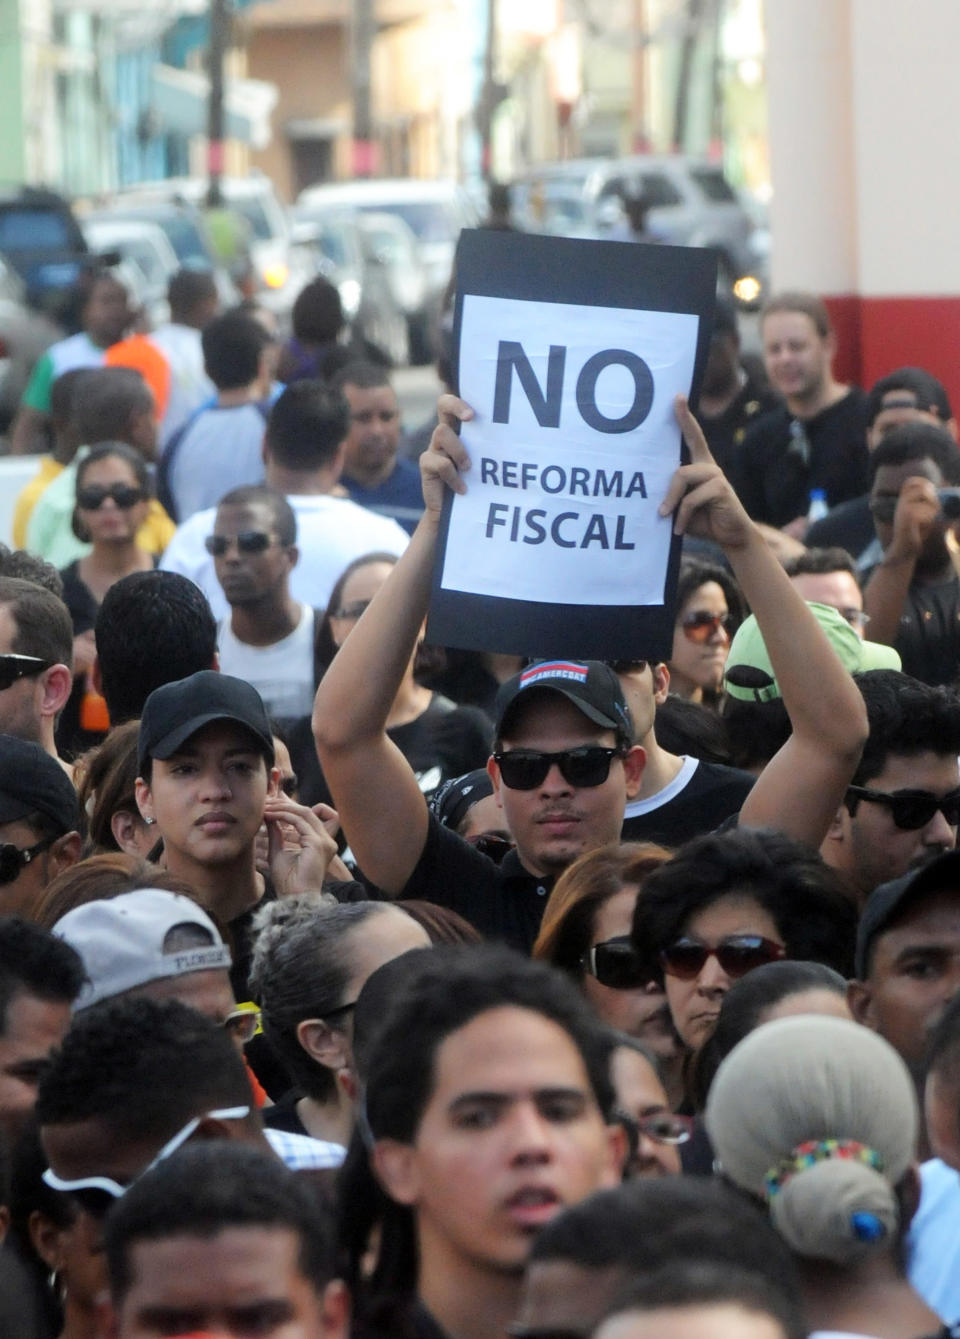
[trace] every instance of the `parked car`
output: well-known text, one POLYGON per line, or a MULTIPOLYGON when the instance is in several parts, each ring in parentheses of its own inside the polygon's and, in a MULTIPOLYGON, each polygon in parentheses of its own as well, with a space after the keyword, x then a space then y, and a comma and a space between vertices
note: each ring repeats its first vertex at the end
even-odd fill
POLYGON ((170 278, 179 268, 178 257, 166 234, 158 224, 146 221, 115 218, 111 213, 90 215, 82 221, 83 230, 92 251, 118 255, 123 263, 135 304, 142 310, 149 328, 156 328, 170 318, 167 294, 170 278))
POLYGON ((88 246, 68 202, 56 193, 36 188, 25 187, 0 191, 0 255, 23 282, 23 296, 27 304, 49 316, 69 333, 78 328, 77 283, 90 261, 88 246))
POLYGON ((648 228, 662 240, 678 245, 709 247, 717 250, 722 288, 733 292, 738 280, 750 274, 757 260, 751 249, 754 221, 716 163, 680 155, 640 155, 615 159, 585 159, 539 165, 518 176, 513 188, 513 208, 518 221, 525 229, 570 236, 605 236, 622 218, 620 202, 624 197, 642 197, 649 207, 648 228))
POLYGON ((25 282, 12 267, 0 260, 0 432, 6 432, 15 416, 33 365, 49 345, 62 336, 63 330, 52 318, 27 304, 25 282))

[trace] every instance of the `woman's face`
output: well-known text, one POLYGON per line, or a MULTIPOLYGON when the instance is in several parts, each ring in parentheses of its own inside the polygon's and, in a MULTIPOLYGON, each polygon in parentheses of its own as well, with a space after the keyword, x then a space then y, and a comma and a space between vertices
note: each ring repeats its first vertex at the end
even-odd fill
MULTIPOLYGON (((666 994, 675 1027, 683 1041, 691 1050, 698 1052, 713 1031, 723 998, 735 978, 726 973, 715 955, 710 954, 695 977, 689 980, 665 973, 666 994)), ((751 897, 732 894, 721 898, 696 913, 685 925, 682 937, 714 949, 731 937, 741 935, 760 936, 782 946, 783 939, 770 913, 751 897)))
POLYGON ((143 497, 135 472, 129 463, 119 457, 107 456, 87 466, 78 481, 77 502, 80 520, 87 529, 94 544, 114 544, 126 542, 133 538, 146 516, 149 502, 143 497))
POLYGON ((719 584, 709 581, 695 590, 680 609, 675 627, 670 666, 671 690, 686 696, 697 690, 716 691, 720 687, 730 643, 730 635, 720 620, 726 620, 729 612, 725 595, 719 584))
MULTIPOLYGON (((611 1076, 615 1092, 617 1108, 639 1122, 666 1115, 670 1111, 667 1095, 659 1078, 647 1058, 626 1046, 618 1046, 611 1055, 611 1076)), ((637 1154, 628 1170, 629 1176, 646 1177, 680 1174, 681 1169, 679 1146, 653 1139, 642 1128, 638 1137, 637 1154)))
POLYGON ((340 600, 340 608, 330 618, 331 635, 336 646, 340 648, 352 631, 367 605, 374 597, 393 570, 393 565, 385 562, 376 562, 364 565, 351 573, 344 584, 340 600))
MULTIPOLYGON (((676 1038, 670 1018, 665 992, 655 983, 636 988, 617 989, 604 985, 588 972, 581 978, 584 994, 598 1016, 611 1027, 641 1039, 662 1059, 672 1059, 677 1053, 676 1038)), ((623 888, 605 901, 596 913, 591 938, 591 947, 614 938, 629 936, 638 889, 631 885, 623 888)))

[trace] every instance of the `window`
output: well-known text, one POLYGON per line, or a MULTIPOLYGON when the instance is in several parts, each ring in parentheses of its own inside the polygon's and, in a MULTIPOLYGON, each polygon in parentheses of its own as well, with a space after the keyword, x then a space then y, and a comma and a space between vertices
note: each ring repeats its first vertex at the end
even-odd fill
POLYGON ((710 202, 721 203, 736 203, 736 196, 720 170, 708 168, 696 168, 691 170, 690 176, 710 202))

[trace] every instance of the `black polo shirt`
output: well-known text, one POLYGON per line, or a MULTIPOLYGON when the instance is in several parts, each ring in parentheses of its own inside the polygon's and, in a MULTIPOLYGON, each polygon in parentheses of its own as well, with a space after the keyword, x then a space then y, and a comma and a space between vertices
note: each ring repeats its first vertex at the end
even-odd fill
POLYGON ((405 899, 423 899, 456 911, 471 923, 486 938, 503 941, 528 955, 538 933, 546 901, 553 887, 553 878, 537 878, 524 868, 515 850, 510 850, 499 865, 476 849, 454 831, 445 827, 431 813, 426 843, 416 866, 400 896, 405 899))

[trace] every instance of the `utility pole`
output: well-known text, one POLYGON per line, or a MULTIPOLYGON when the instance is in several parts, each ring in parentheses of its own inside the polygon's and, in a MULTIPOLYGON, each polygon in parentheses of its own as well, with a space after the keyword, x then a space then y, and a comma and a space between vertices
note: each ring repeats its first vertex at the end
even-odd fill
POLYGON ((208 174, 208 203, 213 207, 220 203, 220 182, 224 168, 224 140, 225 136, 224 115, 224 62, 229 40, 230 17, 229 10, 229 0, 210 0, 208 63, 209 91, 207 168, 208 174))
POLYGON ((353 0, 351 38, 351 77, 353 97, 353 123, 352 172, 355 177, 369 177, 373 175, 375 164, 375 148, 373 132, 371 61, 376 26, 374 0, 353 0))

